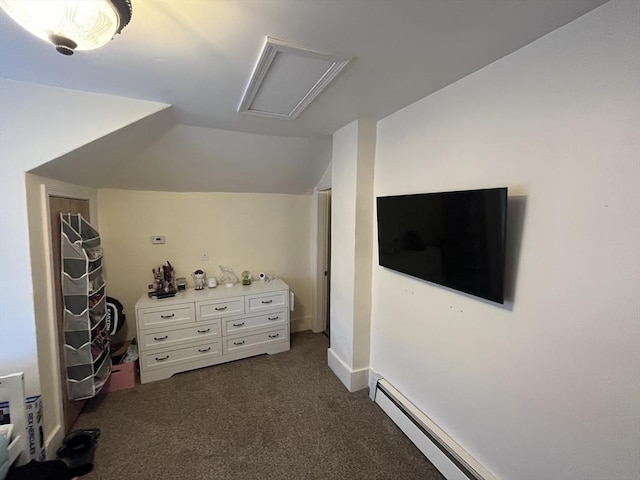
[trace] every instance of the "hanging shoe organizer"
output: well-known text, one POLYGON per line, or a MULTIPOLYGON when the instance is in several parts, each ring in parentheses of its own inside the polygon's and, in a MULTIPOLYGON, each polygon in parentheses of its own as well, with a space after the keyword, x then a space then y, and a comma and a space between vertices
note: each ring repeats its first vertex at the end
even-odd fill
POLYGON ((106 296, 102 265, 103 254, 98 233, 80 214, 61 214, 62 290, 64 302, 64 343, 68 398, 72 400, 79 400, 93 397, 98 393, 108 378, 111 370, 108 334, 106 326, 107 320, 106 296))

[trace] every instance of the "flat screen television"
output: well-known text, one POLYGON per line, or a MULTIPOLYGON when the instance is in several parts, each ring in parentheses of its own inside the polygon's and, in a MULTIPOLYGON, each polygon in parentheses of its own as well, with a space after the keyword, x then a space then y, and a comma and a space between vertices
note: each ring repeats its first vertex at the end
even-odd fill
POLYGON ((507 187, 499 188, 377 197, 378 244, 379 262, 381 266, 501 304, 504 303, 504 282, 507 200, 507 187))

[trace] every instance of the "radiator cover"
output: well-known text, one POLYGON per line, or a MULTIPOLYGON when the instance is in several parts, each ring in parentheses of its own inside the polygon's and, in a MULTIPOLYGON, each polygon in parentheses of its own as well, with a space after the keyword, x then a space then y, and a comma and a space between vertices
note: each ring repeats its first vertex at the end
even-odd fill
POLYGON ((497 480, 495 476, 477 461, 434 422, 422 412, 385 379, 379 378, 370 385, 370 396, 398 426, 416 446, 448 480, 497 480))

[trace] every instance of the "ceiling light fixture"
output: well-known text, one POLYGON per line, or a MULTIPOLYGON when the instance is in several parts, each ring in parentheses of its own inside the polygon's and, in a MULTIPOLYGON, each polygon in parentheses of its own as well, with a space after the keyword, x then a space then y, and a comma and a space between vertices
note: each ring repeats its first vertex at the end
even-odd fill
POLYGON ((0 5, 5 12, 24 28, 38 37, 53 44, 57 51, 65 55, 72 55, 75 50, 90 50, 103 46, 117 34, 130 22, 132 14, 131 0, 78 0, 74 1, 54 0, 0 0, 0 5))

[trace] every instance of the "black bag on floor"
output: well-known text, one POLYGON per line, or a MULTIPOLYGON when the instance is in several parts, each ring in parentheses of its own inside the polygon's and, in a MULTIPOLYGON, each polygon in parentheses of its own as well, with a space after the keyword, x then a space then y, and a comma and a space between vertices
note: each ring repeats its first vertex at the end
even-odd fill
POLYGON ((98 438, 100 434, 100 429, 82 429, 70 433, 62 440, 62 445, 57 451, 57 458, 66 464, 72 476, 81 476, 90 472, 93 468, 93 460, 98 438))
POLYGON ((5 480, 70 480, 75 477, 65 463, 59 460, 39 462, 33 460, 28 463, 10 470, 5 480))

